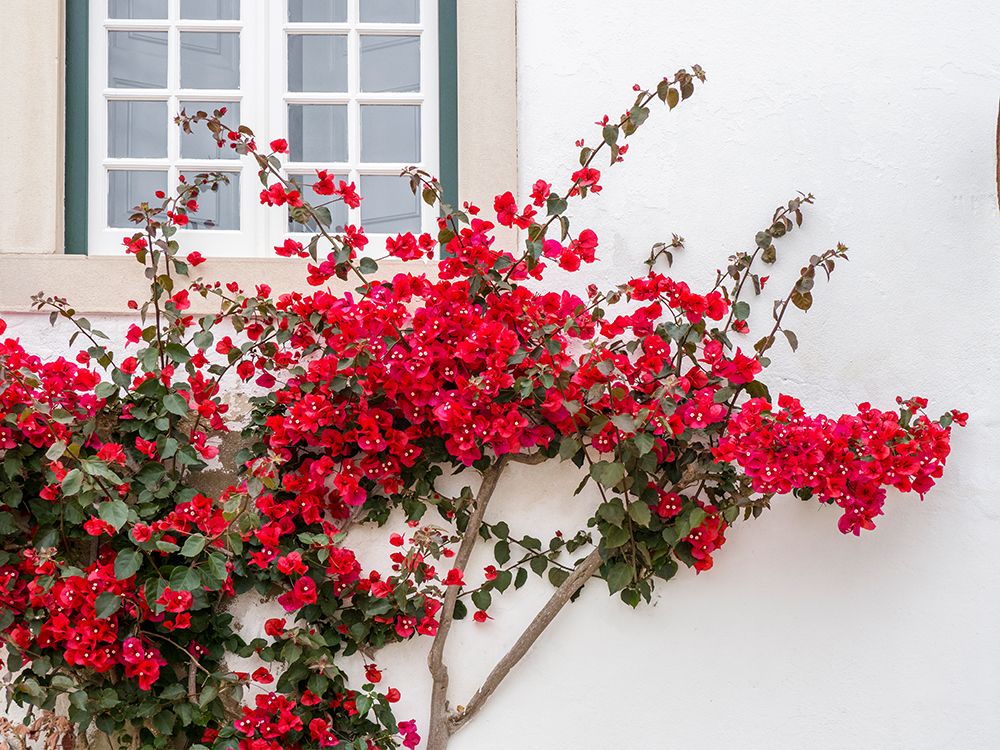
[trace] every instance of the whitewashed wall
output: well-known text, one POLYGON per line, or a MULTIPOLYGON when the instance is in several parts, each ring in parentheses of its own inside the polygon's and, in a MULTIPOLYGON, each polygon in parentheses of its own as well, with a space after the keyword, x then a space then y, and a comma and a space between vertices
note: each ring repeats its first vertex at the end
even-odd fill
MULTIPOLYGON (((812 410, 839 413, 866 399, 890 407, 896 394, 925 394, 936 411, 958 406, 973 415, 968 429, 957 432, 947 477, 926 501, 892 495, 876 532, 859 539, 838 534, 835 511, 785 500, 760 521, 733 531, 712 572, 683 574, 662 589, 654 606, 631 611, 595 584, 555 624, 482 714, 453 740, 456 750, 654 748, 698 747, 708 750, 989 749, 1000 747, 1000 532, 997 370, 1000 359, 1000 303, 993 283, 1000 269, 1000 230, 994 185, 994 133, 1000 77, 1000 6, 990 0, 967 0, 947 6, 920 0, 875 3, 845 0, 792 5, 772 1, 679 3, 521 0, 518 4, 519 170, 524 194, 534 179, 562 177, 575 161, 574 139, 594 134, 593 120, 622 110, 634 82, 650 84, 683 65, 703 64, 710 83, 671 115, 659 110, 638 134, 625 164, 605 172, 605 191, 577 212, 602 238, 601 266, 566 283, 615 282, 638 270, 650 244, 678 232, 689 240, 675 273, 696 284, 708 282, 729 252, 745 248, 776 206, 800 189, 818 196, 805 228, 782 242, 771 288, 778 294, 808 254, 842 240, 853 249, 853 260, 817 291, 817 306, 793 324, 803 345, 795 356, 780 351, 770 375, 774 387, 798 394, 812 410)), ((540 586, 500 600, 492 623, 459 627, 449 644, 453 699, 463 703, 549 592, 540 586)), ((526 531, 568 530, 585 513, 588 497, 571 498, 576 481, 570 472, 518 466, 502 486, 500 508, 526 531)), ((405 691, 399 714, 425 722, 424 644, 393 649, 383 660, 388 683, 405 691)), ((64 335, 36 316, 15 315, 10 330, 41 351, 60 352, 64 335)), ((244 609, 247 632, 259 629, 268 612, 255 605, 244 609)), ((375 542, 365 545, 371 564, 380 564, 375 542)), ((106 330, 124 328, 119 318, 101 321, 106 330)))
POLYGON ((839 240, 853 248, 852 260, 817 290, 815 308, 792 322, 802 344, 797 355, 779 354, 769 377, 817 411, 840 413, 867 399, 890 407, 896 394, 924 393, 935 410, 959 406, 974 415, 968 430, 957 432, 947 477, 923 504, 913 497, 891 496, 877 532, 858 540, 836 532, 834 512, 788 500, 761 521, 733 532, 713 571, 666 585, 656 606, 634 613, 593 590, 529 659, 519 688, 506 690, 458 747, 479 750, 506 747, 515 726, 524 748, 878 749, 1000 748, 1000 544, 1000 464, 997 447, 1000 304, 994 281, 1000 268, 1000 233, 995 188, 995 133, 1000 80, 1000 6, 994 0, 965 0, 945 5, 925 0, 821 0, 817 2, 538 2, 518 3, 521 189, 536 177, 563 174, 573 163, 572 140, 594 134, 593 120, 622 112, 634 81, 649 85, 683 65, 703 64, 710 82, 671 114, 657 111, 635 137, 626 162, 607 172, 605 192, 587 204, 586 218, 604 240, 599 280, 616 281, 637 270, 651 243, 677 232, 689 241, 675 273, 705 283, 730 252, 747 247, 774 207, 800 189, 818 196, 804 228, 781 243, 771 289, 786 290, 802 258, 839 240))

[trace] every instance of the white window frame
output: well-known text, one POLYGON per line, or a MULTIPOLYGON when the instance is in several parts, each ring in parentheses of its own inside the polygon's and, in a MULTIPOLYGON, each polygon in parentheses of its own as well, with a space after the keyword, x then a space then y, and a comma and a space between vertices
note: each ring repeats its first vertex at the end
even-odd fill
MULTIPOLYGON (((405 163, 361 164, 361 104, 418 104, 421 108, 421 160, 414 165, 436 175, 439 169, 438 0, 421 0, 419 24, 359 23, 359 0, 348 0, 347 23, 292 23, 287 20, 287 0, 242 0, 240 21, 180 20, 180 0, 168 0, 168 20, 108 19, 108 0, 92 0, 90 7, 89 85, 90 97, 88 136, 89 163, 88 251, 89 255, 123 255, 122 238, 136 230, 107 227, 108 169, 165 169, 168 193, 175 189, 179 172, 240 171, 240 230, 179 230, 177 237, 185 251, 197 250, 207 257, 270 257, 287 236, 303 239, 309 234, 289 233, 287 211, 259 206, 260 188, 256 166, 249 158, 206 160, 180 159, 180 128, 169 124, 166 159, 108 158, 108 102, 114 100, 166 100, 170 119, 180 111, 179 102, 231 100, 240 102, 240 121, 254 129, 259 149, 266 150, 271 139, 288 137, 287 103, 335 103, 348 105, 348 162, 293 163, 287 171, 298 174, 324 168, 355 183, 361 192, 361 175, 398 175, 405 163), (331 33, 345 33, 348 38, 348 93, 299 94, 287 92, 287 37, 289 33, 331 33), (360 92, 360 34, 417 35, 421 38, 421 92, 369 94, 360 92), (240 90, 180 89, 180 33, 184 31, 240 32, 240 90), (108 33, 127 30, 168 32, 168 87, 164 89, 113 89, 108 87, 108 33)), ((436 210, 419 199, 422 231, 436 232, 436 210)), ((370 234, 369 254, 382 255, 386 234, 370 234)), ((347 223, 361 226, 360 209, 350 209, 347 223)))

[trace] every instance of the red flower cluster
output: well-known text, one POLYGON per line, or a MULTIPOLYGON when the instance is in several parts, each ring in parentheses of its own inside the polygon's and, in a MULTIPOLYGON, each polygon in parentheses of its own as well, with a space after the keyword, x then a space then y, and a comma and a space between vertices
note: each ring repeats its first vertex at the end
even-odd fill
POLYGON ((950 428, 932 421, 920 411, 927 402, 911 399, 900 413, 880 411, 863 402, 856 415, 844 415, 838 418, 807 415, 799 400, 783 395, 778 400, 779 411, 773 412, 770 403, 762 399, 750 399, 731 419, 715 454, 720 461, 736 461, 751 479, 758 492, 782 494, 807 489, 822 502, 835 503, 844 510, 838 526, 843 533, 858 533, 875 528, 874 519, 881 514, 886 494, 885 487, 891 486, 903 492, 915 491, 923 496, 941 476, 950 448, 950 428))
MULTIPOLYGON (((16 339, 0 340, 0 360, 5 376, 0 379, 0 450, 11 449, 25 441, 36 447, 46 447, 61 441, 68 441, 72 435, 74 424, 92 417, 104 403, 93 394, 94 389, 102 380, 97 373, 73 363, 61 357, 49 362, 43 362, 40 357, 27 353, 16 339), (56 420, 45 416, 42 410, 50 412, 58 410, 66 412, 70 418, 56 420), (40 404, 44 409, 34 407, 40 404)), ((6 323, 0 319, 0 336, 5 332, 6 323)))
POLYGON ((0 602, 6 609, 22 616, 32 612, 39 625, 33 629, 23 618, 17 618, 5 631, 12 642, 25 653, 60 653, 72 666, 85 667, 101 674, 121 666, 126 677, 134 678, 142 690, 149 690, 165 664, 157 649, 133 637, 125 637, 135 622, 153 618, 141 590, 136 590, 134 579, 118 580, 114 572, 115 554, 107 550, 101 552, 98 560, 79 575, 68 575, 53 561, 40 556, 33 550, 26 550, 19 565, 0 568, 0 602), (100 597, 117 599, 112 612, 98 611, 100 597))

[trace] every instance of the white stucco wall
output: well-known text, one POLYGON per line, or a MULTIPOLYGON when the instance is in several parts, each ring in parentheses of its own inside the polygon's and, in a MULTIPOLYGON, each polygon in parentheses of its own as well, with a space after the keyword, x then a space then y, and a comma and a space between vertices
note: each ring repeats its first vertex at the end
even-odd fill
MULTIPOLYGON (((685 572, 661 589, 655 605, 631 611, 595 584, 563 614, 477 719, 453 740, 455 750, 671 748, 738 750, 942 749, 989 750, 1000 746, 1000 543, 997 369, 1000 361, 1000 303, 992 281, 1000 270, 1000 232, 994 184, 994 134, 1000 75, 1000 7, 989 0, 964 0, 946 7, 924 0, 873 3, 848 0, 793 5, 767 0, 697 3, 521 0, 518 4, 519 171, 523 193, 537 177, 562 177, 575 162, 574 139, 595 134, 593 121, 626 105, 632 82, 649 83, 695 61, 705 66, 710 82, 671 115, 659 110, 635 137, 627 162, 605 173, 605 191, 575 213, 602 238, 602 265, 568 283, 614 282, 638 271, 651 243, 678 232, 689 241, 674 273, 697 285, 767 222, 773 208, 801 188, 818 196, 805 227, 781 243, 770 288, 779 294, 807 255, 840 239, 852 248, 854 258, 818 289, 816 307, 793 324, 802 344, 796 356, 778 349, 770 382, 799 395, 812 410, 840 413, 865 399, 890 407, 896 394, 926 394, 934 411, 957 406, 973 414, 969 428, 957 431, 947 476, 926 501, 892 495, 876 532, 859 539, 838 534, 835 511, 783 500, 766 517, 733 531, 713 570, 697 577, 685 572)), ((549 592, 540 586, 500 599, 492 623, 458 627, 449 646, 453 699, 463 703, 549 592)), ((586 509, 587 497, 572 498, 572 473, 517 466, 501 487, 500 508, 526 531, 570 530, 586 509)), ((388 683, 404 691, 399 714, 425 723, 426 675, 422 643, 394 649, 381 660, 388 683)), ((18 314, 10 330, 43 351, 60 351, 62 339, 42 318, 18 314)), ((244 614, 248 630, 259 627, 266 613, 254 608, 244 614)), ((122 318, 101 322, 107 332, 124 327, 122 318)))
POLYGON ((775 207, 799 189, 818 196, 802 232, 782 241, 770 288, 778 295, 808 255, 839 240, 853 248, 852 260, 818 288, 815 308, 792 322, 802 344, 796 356, 781 350, 769 377, 816 410, 837 414, 864 400, 891 406, 896 395, 925 394, 935 410, 958 406, 974 414, 968 430, 956 432, 949 472, 925 502, 893 495, 876 532, 861 539, 839 535, 831 512, 788 500, 758 522, 733 532, 713 571, 666 585, 656 606, 633 614, 595 589, 524 665, 531 676, 504 693, 458 747, 480 750, 505 747, 514 715, 522 747, 812 749, 874 748, 983 750, 1000 747, 1000 649, 996 636, 1000 622, 1000 464, 996 440, 1000 402, 996 394, 1000 301, 993 281, 1000 270, 1000 232, 995 189, 995 134, 1000 76, 1000 5, 990 0, 964 0, 944 5, 926 0, 832 0, 792 5, 782 2, 538 2, 518 3, 521 190, 536 177, 563 174, 573 163, 573 139, 594 134, 593 120, 622 112, 634 81, 649 85, 683 65, 703 64, 710 82, 670 115, 657 110, 635 138, 626 162, 606 172, 605 191, 586 205, 586 218, 603 239, 600 280, 615 281, 638 269, 651 244, 677 231, 689 241, 674 273, 705 284, 731 251, 748 247, 775 207))

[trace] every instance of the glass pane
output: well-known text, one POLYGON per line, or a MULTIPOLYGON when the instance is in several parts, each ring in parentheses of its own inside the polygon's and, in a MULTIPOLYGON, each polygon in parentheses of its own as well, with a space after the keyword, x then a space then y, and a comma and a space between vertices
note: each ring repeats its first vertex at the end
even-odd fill
POLYGON ((289 0, 288 17, 289 22, 347 22, 347 0, 289 0))
POLYGON ((369 175, 361 177, 361 194, 364 198, 361 204, 361 222, 368 234, 384 233, 419 232, 421 227, 420 207, 418 198, 410 189, 409 179, 393 175, 369 175))
POLYGON ((167 88, 167 32, 123 31, 111 31, 109 35, 109 69, 108 86, 114 88, 167 88))
POLYGON ((302 35, 296 34, 288 36, 288 90, 292 92, 347 92, 347 35, 302 35))
POLYGON ((291 161, 326 162, 346 162, 348 157, 347 105, 309 105, 291 104, 289 108, 289 136, 291 161))
POLYGON ((419 23, 419 0, 360 0, 360 21, 368 22, 419 23))
POLYGON ((108 156, 114 158, 165 158, 167 154, 167 104, 163 101, 109 101, 108 106, 108 156))
POLYGON ((182 32, 180 36, 181 46, 181 87, 189 89, 240 89, 240 34, 235 32, 182 32))
POLYGON ((108 7, 108 17, 116 19, 167 19, 167 0, 109 0, 108 7))
POLYGON ((363 162, 403 162, 410 164, 420 162, 420 105, 362 105, 361 110, 361 158, 363 162))
POLYGON ((156 191, 166 191, 167 173, 164 171, 123 171, 115 170, 109 172, 108 226, 116 228, 135 227, 129 220, 135 206, 142 202, 160 202, 155 196, 156 191))
POLYGON ((238 20, 240 16, 240 5, 239 0, 181 0, 181 7, 180 11, 182 19, 201 20, 238 20))
MULTIPOLYGON (((327 206, 331 213, 334 231, 340 232, 348 222, 349 209, 341 200, 327 206)), ((289 178, 294 180, 299 185, 306 200, 315 201, 316 196, 311 190, 310 186, 316 182, 316 173, 289 173, 289 178)), ((318 229, 311 223, 307 225, 296 222, 289 218, 288 231, 293 232, 303 232, 314 233, 318 229)), ((347 180, 347 176, 338 174, 333 177, 336 181, 347 180)), ((320 200, 328 200, 324 197, 320 200)))
POLYGON ((361 74, 361 90, 367 92, 415 92, 420 90, 420 38, 415 36, 362 35, 360 39, 361 74))
MULTIPOLYGON (((230 147, 228 139, 220 149, 215 139, 204 123, 193 124, 191 134, 181 132, 180 156, 186 159, 238 159, 239 155, 230 147)), ((231 101, 181 101, 180 106, 190 115, 200 110, 210 114, 214 111, 223 107, 227 108, 226 114, 221 118, 222 122, 232 128, 236 128, 240 123, 240 103, 231 101)))
MULTIPOLYGON (((203 189, 197 197, 199 208, 197 212, 189 215, 188 229, 236 230, 240 229, 240 173, 227 173, 230 179, 229 184, 219 184, 217 190, 203 189)), ((181 172, 190 184, 200 172, 181 172)))

